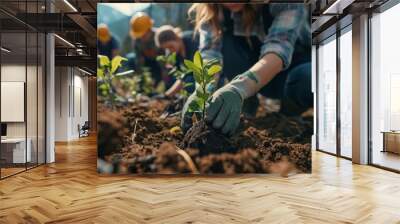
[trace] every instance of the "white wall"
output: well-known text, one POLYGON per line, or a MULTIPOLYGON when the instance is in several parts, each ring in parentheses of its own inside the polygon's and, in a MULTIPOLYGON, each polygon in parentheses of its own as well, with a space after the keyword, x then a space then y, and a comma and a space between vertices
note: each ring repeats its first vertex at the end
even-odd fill
MULTIPOLYGON (((44 135, 45 134, 44 127, 45 123, 44 118, 44 92, 43 86, 44 86, 42 68, 35 65, 34 66, 14 63, 15 64, 3 64, 1 67, 1 80, 5 82, 22 82, 26 83, 26 107, 22 108, 24 114, 26 109, 27 120, 22 122, 7 122, 7 137, 12 138, 25 138, 25 134, 29 140, 32 151, 32 161, 35 162, 37 157, 40 163, 44 163, 44 152, 45 148, 44 135), (27 83, 25 79, 27 76, 27 83)), ((1 110, 8 110, 11 108, 1 108, 1 110)))
MULTIPOLYGON (((25 65, 15 64, 5 64, 1 66, 1 81, 7 82, 8 81, 12 81, 25 82, 26 69, 25 65)), ((25 122, 7 122, 7 137, 25 137, 25 122)), ((35 100, 30 98, 36 98, 36 89, 32 89, 28 88, 27 98, 28 96, 27 102, 31 102, 35 100), (29 90, 35 91, 31 93, 29 90)), ((28 113, 28 121, 36 120, 36 114, 32 114, 28 113)), ((27 68, 28 74, 37 67, 29 66, 27 68)), ((8 108, 1 108, 2 110, 6 110, 8 108)), ((36 85, 36 81, 35 83, 29 83, 36 85)), ((33 125, 28 125, 29 128, 33 125)), ((36 108, 36 103, 35 106, 36 108)))
POLYGON ((69 108, 68 101, 69 100, 68 91, 70 81, 69 80, 68 71, 69 71, 67 67, 56 67, 55 70, 55 141, 67 141, 68 139, 68 109, 69 108))
POLYGON ((88 121, 88 78, 81 72, 78 69, 70 67, 56 67, 56 76, 55 107, 55 124, 56 128, 55 137, 55 141, 70 141, 79 137, 78 129, 78 125, 83 125, 85 121, 88 121))
MULTIPOLYGON (((18 81, 25 82, 25 75, 26 73, 25 68, 25 64, 23 65, 14 64, 10 64, 8 65, 2 65, 1 68, 1 80, 4 81, 18 81)), ((10 123, 7 123, 7 137, 25 137, 25 123, 23 122, 14 122, 10 123)), ((5 110, 7 108, 1 108, 1 110, 5 110)))

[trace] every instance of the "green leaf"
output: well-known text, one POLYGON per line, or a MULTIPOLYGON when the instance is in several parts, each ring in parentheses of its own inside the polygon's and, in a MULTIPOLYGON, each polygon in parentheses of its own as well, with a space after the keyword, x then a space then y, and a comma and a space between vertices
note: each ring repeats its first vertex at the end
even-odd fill
POLYGON ((196 74, 200 76, 201 72, 201 69, 195 65, 192 61, 188 60, 185 59, 184 62, 185 66, 195 74, 198 73, 196 74))
POLYGON ((189 87, 193 85, 193 83, 184 83, 183 87, 185 87, 183 88, 189 87))
POLYGON ((193 74, 194 80, 195 78, 196 83, 201 84, 202 84, 202 80, 200 74, 195 72, 193 74))
POLYGON ((100 79, 104 79, 104 71, 103 70, 98 68, 97 71, 97 77, 100 79))
POLYGON ((127 59, 120 56, 117 56, 113 58, 111 62, 111 73, 114 73, 121 65, 122 61, 127 61, 127 59))
POLYGON ((202 67, 203 69, 203 60, 201 55, 199 51, 195 51, 197 52, 195 53, 193 61, 195 65, 201 69, 202 67))
POLYGON ((219 60, 217 59, 212 59, 210 60, 209 60, 205 63, 207 64, 205 65, 210 67, 215 64, 219 64, 219 60))
POLYGON ((205 82, 206 84, 210 83, 213 79, 215 77, 211 76, 207 75, 206 77, 205 75, 205 82))
POLYGON ((196 91, 196 96, 201 99, 203 100, 203 102, 207 100, 209 96, 210 95, 206 92, 202 92, 204 91, 200 88, 199 87, 196 91))
POLYGON ((198 107, 200 110, 198 111, 203 111, 204 110, 204 106, 205 100, 206 99, 198 98, 194 101, 197 103, 198 107))
POLYGON ((201 110, 201 109, 197 101, 198 100, 196 100, 192 101, 189 105, 189 112, 200 112, 201 110))
POLYGON ((168 75, 176 76, 176 72, 177 74, 179 72, 176 67, 172 68, 168 73, 168 75))
POLYGON ((157 61, 165 63, 166 61, 166 59, 164 55, 160 55, 156 57, 156 59, 157 61))
POLYGON ((222 67, 219 65, 212 65, 208 70, 208 74, 209 76, 213 76, 214 75, 222 70, 222 67))
POLYGON ((110 66, 108 65, 110 65, 110 61, 108 57, 103 55, 98 55, 100 67, 110 66))
POLYGON ((176 63, 176 52, 174 52, 168 56, 168 63, 172 65, 175 65, 176 63))

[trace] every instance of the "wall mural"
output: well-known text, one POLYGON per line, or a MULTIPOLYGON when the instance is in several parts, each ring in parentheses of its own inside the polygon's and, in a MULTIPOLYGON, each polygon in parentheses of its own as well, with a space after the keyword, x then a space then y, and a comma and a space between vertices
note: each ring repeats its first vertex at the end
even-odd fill
POLYGON ((137 174, 230 174, 253 173, 279 173, 283 175, 298 172, 311 173, 311 137, 313 133, 313 95, 311 91, 311 49, 310 10, 303 4, 291 4, 183 3, 99 3, 98 8, 98 67, 97 71, 98 103, 98 172, 108 174, 112 173, 137 174))

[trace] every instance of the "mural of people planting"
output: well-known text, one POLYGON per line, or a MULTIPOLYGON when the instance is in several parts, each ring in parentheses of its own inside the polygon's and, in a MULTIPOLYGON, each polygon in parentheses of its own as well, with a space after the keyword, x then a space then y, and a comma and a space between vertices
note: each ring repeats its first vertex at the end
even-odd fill
POLYGON ((307 5, 296 3, 100 3, 98 7, 98 39, 102 44, 98 46, 98 172, 105 174, 209 174, 277 173, 283 175, 311 172, 311 139, 313 132, 313 95, 311 89, 311 49, 310 10, 307 5), (109 45, 104 41, 112 41, 109 45))

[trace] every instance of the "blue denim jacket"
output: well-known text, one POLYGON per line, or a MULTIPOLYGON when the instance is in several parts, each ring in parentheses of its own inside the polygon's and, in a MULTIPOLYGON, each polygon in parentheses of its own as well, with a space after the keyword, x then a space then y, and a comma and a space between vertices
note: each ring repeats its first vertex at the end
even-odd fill
MULTIPOLYGON (((290 66, 295 49, 299 45, 303 45, 310 46, 311 36, 309 16, 309 10, 307 6, 303 4, 296 4, 292 3, 288 4, 276 3, 269 3, 269 10, 273 18, 272 24, 268 27, 265 27, 262 16, 259 17, 253 26, 250 35, 255 36, 263 43, 260 52, 260 58, 269 53, 273 53, 277 55, 282 59, 284 67, 283 69, 287 69, 290 66), (265 30, 269 30, 266 34, 265 30)), ((208 24, 203 24, 199 32, 200 34, 200 38, 199 49, 202 54, 204 59, 218 58, 222 63, 222 55, 221 51, 222 47, 221 38, 215 39, 212 32, 211 26, 208 24)), ((241 13, 231 13, 231 16, 234 22, 234 35, 241 36, 247 36, 241 20, 241 13)))

